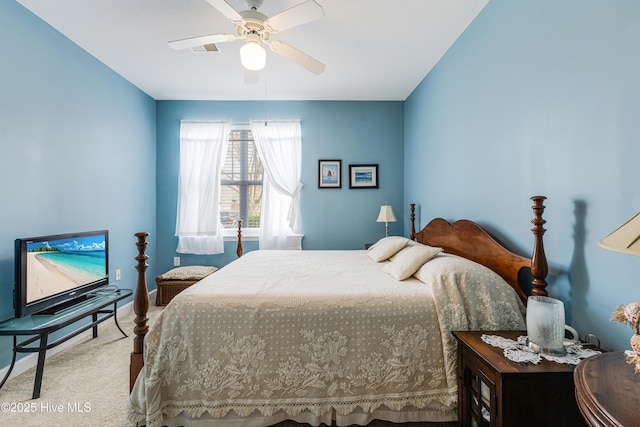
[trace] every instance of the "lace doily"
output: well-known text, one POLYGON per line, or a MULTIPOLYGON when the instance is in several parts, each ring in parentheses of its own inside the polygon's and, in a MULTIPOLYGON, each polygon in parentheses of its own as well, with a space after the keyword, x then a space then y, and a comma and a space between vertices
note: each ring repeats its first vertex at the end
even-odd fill
POLYGON ((483 334, 481 338, 484 342, 495 347, 502 348, 505 357, 510 360, 519 363, 528 363, 537 364, 541 362, 542 358, 556 363, 577 365, 581 360, 602 353, 599 351, 588 349, 579 344, 571 345, 565 347, 567 352, 566 356, 559 357, 535 352, 528 347, 526 343, 527 336, 519 336, 517 341, 499 336, 483 334))

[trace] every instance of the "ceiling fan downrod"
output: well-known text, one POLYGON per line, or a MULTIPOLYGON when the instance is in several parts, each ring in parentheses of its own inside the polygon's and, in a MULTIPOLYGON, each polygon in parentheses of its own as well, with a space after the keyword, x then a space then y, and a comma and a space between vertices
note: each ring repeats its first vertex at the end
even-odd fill
POLYGON ((258 10, 262 4, 263 2, 263 0, 245 0, 245 4, 246 3, 248 8, 252 10, 258 10))

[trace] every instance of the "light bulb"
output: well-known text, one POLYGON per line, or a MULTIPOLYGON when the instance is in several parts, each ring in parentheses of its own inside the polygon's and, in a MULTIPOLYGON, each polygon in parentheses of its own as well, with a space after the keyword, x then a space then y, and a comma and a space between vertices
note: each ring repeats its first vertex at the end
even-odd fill
POLYGON ((266 61, 266 52, 257 42, 248 41, 245 45, 241 47, 240 52, 241 62, 244 67, 249 70, 257 71, 261 70, 265 67, 266 61))

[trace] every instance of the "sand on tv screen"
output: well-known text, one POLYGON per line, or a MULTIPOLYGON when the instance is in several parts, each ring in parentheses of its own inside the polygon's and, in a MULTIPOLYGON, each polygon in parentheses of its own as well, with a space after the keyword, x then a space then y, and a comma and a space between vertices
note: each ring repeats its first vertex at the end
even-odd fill
POLYGON ((107 275, 106 235, 92 235, 52 240, 27 242, 27 283, 26 302, 30 303, 76 287, 92 283, 104 279, 107 275))

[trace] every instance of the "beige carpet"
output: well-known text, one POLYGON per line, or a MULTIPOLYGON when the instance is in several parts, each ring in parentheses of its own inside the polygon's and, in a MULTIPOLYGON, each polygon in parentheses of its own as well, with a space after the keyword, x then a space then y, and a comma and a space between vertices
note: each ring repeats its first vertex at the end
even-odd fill
MULTIPOLYGON (((5 412, 4 407, 0 416, 0 424, 7 426, 125 426, 125 408, 128 395, 129 362, 133 339, 134 316, 131 312, 125 315, 119 314, 118 320, 121 327, 130 336, 125 339, 110 318, 99 327, 99 336, 95 339, 88 338, 69 348, 47 359, 45 364, 40 399, 31 400, 35 375, 35 367, 10 380, 0 390, 0 403, 9 402, 18 412, 5 412)), ((161 308, 152 306, 149 311, 151 321, 156 318, 161 308)))
MULTIPOLYGON (((94 339, 88 338, 46 360, 40 399, 31 400, 35 372, 35 367, 7 382, 0 391, 0 402, 3 406, 0 415, 0 425, 5 426, 28 426, 119 427, 126 426, 125 409, 128 396, 129 361, 132 349, 133 313, 118 316, 119 323, 129 337, 124 339, 111 318, 101 325, 98 338, 94 339), (6 403, 9 403, 14 412, 6 412, 6 403)), ((410 427, 430 426, 452 426, 456 423, 435 424, 426 423, 408 423, 410 427)), ((161 307, 151 306, 149 312, 150 324, 161 311, 161 307)), ((395 424, 375 421, 369 427, 393 426, 395 424)), ((293 422, 282 422, 276 427, 305 426, 293 422)))

